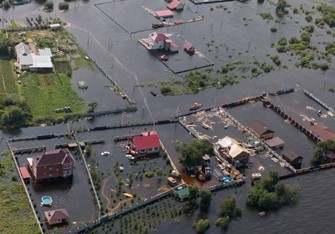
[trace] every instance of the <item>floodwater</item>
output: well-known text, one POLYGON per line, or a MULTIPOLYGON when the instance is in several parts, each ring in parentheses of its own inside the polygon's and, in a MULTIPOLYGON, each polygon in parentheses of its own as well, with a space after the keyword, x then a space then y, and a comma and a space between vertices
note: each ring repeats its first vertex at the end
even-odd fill
MULTIPOLYGON (((158 88, 134 87, 138 84, 158 83, 173 77, 182 77, 165 71, 166 67, 136 41, 147 36, 148 32, 128 34, 93 5, 103 1, 87 1, 71 3, 68 12, 59 12, 57 8, 59 0, 54 1, 55 9, 52 13, 41 12, 41 6, 34 2, 23 6, 17 6, 2 14, 8 21, 13 20, 23 24, 26 17, 35 17, 39 14, 46 17, 58 17, 69 23, 68 30, 74 34, 80 44, 88 54, 109 73, 131 98, 137 101, 138 112, 128 114, 121 118, 150 120, 167 119, 187 111, 193 102, 202 103, 206 106, 229 102, 249 96, 289 87, 306 88, 332 107, 334 95, 326 90, 335 87, 335 72, 332 68, 326 72, 298 68, 293 65, 297 60, 289 55, 281 55, 282 64, 287 65, 288 69, 281 67, 256 79, 240 79, 238 84, 220 89, 213 88, 200 92, 196 95, 186 95, 170 97, 152 96, 149 91, 153 89, 159 93, 158 88)), ((231 2, 195 6, 188 1, 185 6, 205 17, 203 21, 159 29, 159 32, 179 33, 215 63, 214 70, 230 61, 239 60, 250 62, 257 60, 272 64, 267 54, 276 54, 275 48, 270 47, 270 43, 276 43, 280 37, 299 36, 300 26, 307 25, 303 15, 297 14, 280 20, 281 24, 263 20, 257 13, 273 11, 269 3, 259 4, 254 0, 247 3, 231 2), (219 48, 207 48, 206 43, 213 41, 219 48), (277 33, 270 33, 271 26, 277 26, 277 33), (227 6, 229 10, 216 9, 221 4, 227 6), (301 25, 293 23, 301 20, 301 25)), ((222 233, 214 226, 214 222, 219 212, 218 203, 222 198, 233 195, 244 208, 243 219, 231 223, 227 233, 331 233, 335 226, 331 215, 335 208, 335 200, 331 198, 335 191, 332 185, 334 169, 296 177, 285 181, 294 185, 299 189, 299 204, 276 211, 259 218, 256 211, 251 211, 244 206, 247 186, 217 193, 212 203, 210 216, 211 226, 210 233, 222 233)), ((108 89, 101 84, 105 83, 101 80, 99 85, 92 84, 96 93, 89 92, 82 94, 88 102, 95 101, 100 102, 98 108, 118 108, 125 104, 121 98, 112 94, 109 101, 104 98, 108 89)), ((69 125, 62 124, 55 126, 28 128, 9 133, 2 132, 4 137, 19 136, 28 136, 49 133, 57 133, 65 131, 69 125)), ((180 223, 169 223, 162 225, 159 233, 177 232, 193 233, 192 224, 197 217, 186 218, 180 223)), ((106 116, 94 120, 93 122, 81 121, 70 125, 83 126, 109 124, 114 121, 120 121, 120 116, 106 116)), ((323 30, 316 28, 318 36, 312 36, 312 43, 321 48, 316 42, 334 41, 332 37, 323 30)), ((78 70, 74 74, 76 79, 88 81, 92 77, 98 76, 89 71, 78 70)), ((242 118, 243 113, 247 113, 249 118, 264 118, 261 112, 245 109, 235 115, 237 119, 242 118)), ((284 99, 291 97, 287 95, 282 101, 296 108, 306 109, 304 105, 297 107, 296 103, 306 103, 301 96, 295 96, 293 104, 284 99)), ((295 6, 302 4, 307 8, 314 4, 306 1, 294 0, 289 3, 295 6)), ((278 123, 278 116, 271 112, 268 124, 278 123)), ((135 18, 142 14, 135 11, 125 13, 124 18, 131 17, 135 18)), ((334 128, 334 121, 330 117, 323 121, 334 128)), ((297 134, 296 130, 281 134, 297 134)), ((305 148, 304 143, 298 143, 299 148, 305 148)), ((173 148, 172 144, 166 143, 166 148, 173 148)), ((147 1, 143 0, 139 5, 145 5, 147 1)), ((166 138, 163 130, 160 138, 166 138)), ((307 145, 308 153, 311 146, 307 145)), ((122 5, 121 0, 118 5, 122 5)))

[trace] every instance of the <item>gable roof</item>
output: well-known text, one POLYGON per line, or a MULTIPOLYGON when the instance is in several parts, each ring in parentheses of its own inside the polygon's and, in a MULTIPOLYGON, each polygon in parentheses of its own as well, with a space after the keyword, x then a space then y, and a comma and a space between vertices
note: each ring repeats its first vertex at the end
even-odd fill
POLYGON ((259 120, 256 120, 250 123, 249 128, 250 128, 255 132, 260 135, 267 133, 273 132, 271 133, 275 132, 269 129, 268 128, 263 122, 259 120))
POLYGON ((44 166, 48 165, 61 164, 74 162, 74 160, 68 150, 64 149, 58 149, 56 150, 48 151, 44 152, 41 156, 35 157, 33 159, 37 167, 38 166, 44 166))
POLYGON ((30 50, 28 45, 22 42, 21 42, 15 46, 16 55, 18 56, 26 54, 26 55, 30 54, 30 50))
POLYGON ((170 10, 158 10, 160 11, 155 11, 155 15, 158 17, 164 17, 162 18, 169 17, 173 17, 174 13, 170 10))
POLYGON ((194 48, 192 44, 188 41, 185 41, 183 47, 185 48, 183 49, 190 50, 193 48, 194 48))
POLYGON ((328 140, 333 140, 335 143, 335 134, 333 130, 326 126, 321 124, 316 124, 318 125, 313 125, 311 128, 312 131, 321 138, 321 140, 325 141, 328 140))
POLYGON ((285 157, 291 162, 299 158, 299 157, 302 158, 304 157, 298 155, 296 152, 291 149, 288 149, 283 152, 283 156, 285 157))
POLYGON ((230 148, 229 152, 229 156, 233 158, 237 157, 239 155, 244 152, 249 154, 249 152, 242 147, 234 143, 233 143, 230 148))
POLYGON ((173 0, 172 2, 167 5, 167 7, 168 9, 173 10, 180 6, 182 9, 184 5, 185 4, 183 4, 178 0, 173 0))
POLYGON ((142 133, 142 135, 138 136, 134 136, 132 139, 136 149, 144 149, 156 147, 160 147, 160 141, 157 132, 145 132, 147 133, 142 133), (152 133, 154 134, 151 134, 152 133))
POLYGON ((268 146, 272 148, 273 147, 277 147, 283 145, 284 145, 284 141, 280 138, 276 136, 277 137, 274 137, 265 141, 265 142, 268 146))
POLYGON ((51 57, 49 56, 44 56, 32 54, 32 59, 33 63, 32 66, 29 67, 34 68, 53 68, 53 65, 51 61, 51 57))
POLYGON ((23 66, 21 65, 31 66, 33 63, 33 59, 32 54, 28 54, 26 55, 18 55, 20 65, 23 66))
POLYGON ((39 49, 39 55, 43 56, 47 56, 52 57, 52 54, 50 48, 46 48, 42 49, 39 49))
POLYGON ((153 32, 155 33, 151 33, 150 36, 152 39, 153 40, 157 42, 158 41, 166 41, 164 40, 169 39, 165 34, 161 33, 153 32))
POLYGON ((53 210, 44 212, 45 217, 48 222, 53 221, 58 221, 64 219, 68 219, 69 217, 69 215, 67 211, 65 210, 67 209, 56 209, 58 210, 53 210))
POLYGON ((217 144, 221 147, 226 148, 230 147, 233 144, 238 144, 238 143, 235 139, 228 136, 226 136, 223 138, 218 140, 217 144))

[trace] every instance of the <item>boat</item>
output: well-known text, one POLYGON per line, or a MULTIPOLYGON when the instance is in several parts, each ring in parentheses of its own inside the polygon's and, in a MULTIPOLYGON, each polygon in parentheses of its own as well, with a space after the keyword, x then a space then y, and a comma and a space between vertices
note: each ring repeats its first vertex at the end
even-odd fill
POLYGON ((157 93, 153 91, 150 91, 150 92, 153 96, 157 96, 157 93))
POLYGON ((275 96, 288 93, 294 92, 296 90, 293 88, 287 88, 273 92, 271 92, 268 94, 275 96))
POLYGON ((190 107, 190 111, 193 111, 198 109, 204 106, 202 105, 204 104, 197 103, 196 103, 192 104, 192 106, 190 107))
POLYGON ((266 214, 265 211, 262 211, 257 214, 261 217, 265 215, 266 214))
POLYGON ((164 55, 160 56, 160 59, 163 61, 168 61, 169 58, 167 54, 162 54, 164 55))
POLYGON ((164 24, 162 23, 152 23, 152 28, 155 29, 164 27, 164 24))

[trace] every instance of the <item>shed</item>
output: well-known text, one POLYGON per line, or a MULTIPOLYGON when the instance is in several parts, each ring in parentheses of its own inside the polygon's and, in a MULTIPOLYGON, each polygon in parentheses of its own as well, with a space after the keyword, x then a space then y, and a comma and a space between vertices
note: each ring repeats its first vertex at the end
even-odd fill
POLYGON ((301 168, 301 164, 303 159, 303 157, 298 155, 298 154, 291 149, 288 149, 284 151, 282 156, 288 163, 297 169, 301 168))
POLYGON ((194 46, 188 41, 185 41, 184 45, 183 46, 185 51, 191 55, 194 54, 195 50, 194 46))
POLYGON ((30 182, 31 177, 26 167, 20 167, 19 170, 23 180, 25 184, 29 184, 30 182))
POLYGON ((256 120, 249 124, 249 129, 258 137, 262 139, 269 139, 273 137, 274 131, 270 130, 262 121, 256 120))
POLYGON ((182 184, 173 189, 174 192, 177 196, 179 200, 183 201, 188 198, 189 193, 189 189, 187 185, 186 184, 182 184))
POLYGON ((266 140, 265 142, 270 148, 275 149, 282 149, 284 146, 284 142, 281 138, 277 137, 273 137, 273 138, 266 140))
POLYGON ((76 143, 68 143, 67 145, 69 149, 72 149, 78 147, 78 144, 76 143))

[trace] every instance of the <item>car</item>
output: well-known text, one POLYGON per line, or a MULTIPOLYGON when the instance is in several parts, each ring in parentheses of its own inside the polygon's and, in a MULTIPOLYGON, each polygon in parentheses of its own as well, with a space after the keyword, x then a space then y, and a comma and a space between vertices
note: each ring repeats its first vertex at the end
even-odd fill
POLYGON ((127 158, 131 160, 135 159, 132 155, 128 154, 126 154, 126 158, 127 158))
POLYGON ((101 153, 101 156, 106 156, 110 155, 110 152, 106 151, 105 151, 101 153))

